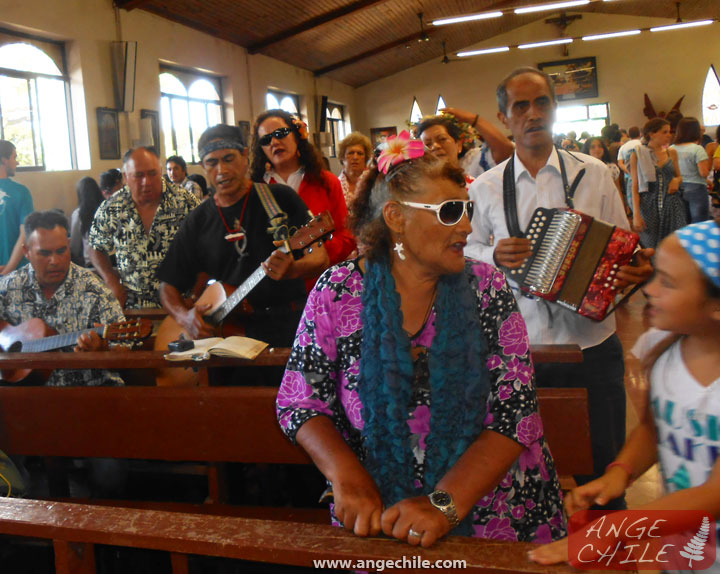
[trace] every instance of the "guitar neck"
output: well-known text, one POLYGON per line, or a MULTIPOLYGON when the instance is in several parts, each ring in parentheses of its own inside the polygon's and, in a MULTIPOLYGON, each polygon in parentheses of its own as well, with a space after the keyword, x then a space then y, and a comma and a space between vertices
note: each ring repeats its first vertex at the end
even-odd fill
MULTIPOLYGON (((219 325, 248 294, 266 275, 264 268, 260 265, 223 303, 206 319, 213 325, 219 325)), ((287 254, 288 250, 284 245, 278 249, 287 254)))
POLYGON ((102 339, 105 331, 105 326, 92 328, 63 334, 56 335, 34 340, 23 341, 21 352, 40 352, 49 351, 65 347, 76 345, 78 338, 85 333, 96 332, 102 339))

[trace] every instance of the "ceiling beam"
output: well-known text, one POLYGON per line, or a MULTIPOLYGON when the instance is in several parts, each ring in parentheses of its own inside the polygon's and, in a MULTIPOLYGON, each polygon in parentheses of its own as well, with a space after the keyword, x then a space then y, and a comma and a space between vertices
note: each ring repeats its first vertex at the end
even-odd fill
MULTIPOLYGON (((300 23, 287 29, 260 40, 248 46, 247 49, 250 54, 254 54, 271 45, 287 39, 314 28, 355 12, 369 7, 384 1, 385 0, 356 0, 350 4, 318 16, 300 23)), ((134 0, 126 0, 131 2, 134 0)))
POLYGON ((144 4, 145 4, 150 0, 115 0, 115 4, 118 8, 123 9, 129 11, 135 8, 140 8, 144 4))
POLYGON ((313 71, 315 76, 319 76, 343 67, 356 63, 360 61, 396 47, 405 45, 411 42, 419 40, 424 34, 430 36, 433 30, 429 29, 424 32, 419 32, 377 47, 346 59, 313 71))

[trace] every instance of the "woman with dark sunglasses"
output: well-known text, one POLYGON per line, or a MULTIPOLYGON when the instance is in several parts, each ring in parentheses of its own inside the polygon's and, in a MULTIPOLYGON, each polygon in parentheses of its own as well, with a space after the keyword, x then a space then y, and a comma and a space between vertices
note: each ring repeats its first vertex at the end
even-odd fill
MULTIPOLYGON (((341 185, 337 177, 325 169, 321 155, 308 139, 307 125, 284 110, 275 109, 266 111, 259 115, 254 123, 251 151, 251 179, 258 182, 286 184, 295 190, 314 215, 327 211, 331 212, 335 225, 335 231, 331 240, 324 242, 332 265, 346 259, 356 246, 355 240, 346 226, 346 221, 348 212, 341 185)), ((308 290, 314 285, 314 280, 307 280, 308 290)))
POLYGON ((490 265, 466 259, 463 254, 473 211, 462 170, 423 151, 423 145, 404 132, 390 139, 376 166, 359 183, 350 226, 365 248, 364 255, 326 270, 310 293, 277 398, 278 419, 286 434, 304 448, 327 479, 335 503, 331 508, 333 523, 361 536, 385 534, 425 548, 447 534, 497 539, 541 542, 561 538, 566 530, 555 466, 544 440, 537 405, 526 327, 502 272, 490 265))

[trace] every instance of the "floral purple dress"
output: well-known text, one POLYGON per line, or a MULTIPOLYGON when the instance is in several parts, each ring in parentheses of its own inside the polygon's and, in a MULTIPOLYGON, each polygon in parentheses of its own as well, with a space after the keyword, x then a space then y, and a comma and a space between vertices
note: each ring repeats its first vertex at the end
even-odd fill
MULTIPOLYGON (((473 510, 474 536, 483 538, 547 543, 567 534, 562 509, 561 492, 552 458, 543 438, 543 427, 539 416, 526 328, 503 274, 492 266, 468 259, 466 265, 478 294, 478 312, 488 348, 487 366, 492 378, 485 427, 520 443, 525 449, 497 487, 478 501, 473 510)), ((344 262, 326 271, 310 293, 277 399, 278 419, 285 433, 294 441, 298 429, 311 418, 318 415, 327 415, 362 462, 365 455, 361 431, 364 425, 363 408, 358 393, 362 340, 361 322, 363 277, 357 260, 344 262)), ((423 481, 425 440, 430 430, 432 410, 427 355, 435 334, 433 308, 424 327, 412 339, 415 375, 411 403, 408 407, 407 428, 409 443, 413 451, 415 481, 423 481)))

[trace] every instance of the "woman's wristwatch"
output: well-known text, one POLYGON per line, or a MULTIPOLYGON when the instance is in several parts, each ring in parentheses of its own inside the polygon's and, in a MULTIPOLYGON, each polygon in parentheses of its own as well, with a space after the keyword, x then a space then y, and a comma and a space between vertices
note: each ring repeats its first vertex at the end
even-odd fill
POLYGON ((436 490, 428 495, 431 504, 445 515, 451 526, 453 528, 460 524, 460 520, 458 518, 456 508, 452 497, 448 492, 441 490, 436 490))

